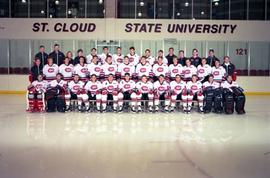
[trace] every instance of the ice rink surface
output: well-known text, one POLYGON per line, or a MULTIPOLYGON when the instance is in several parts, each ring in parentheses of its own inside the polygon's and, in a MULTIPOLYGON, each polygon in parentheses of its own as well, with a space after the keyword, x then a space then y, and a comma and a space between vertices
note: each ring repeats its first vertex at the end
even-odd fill
POLYGON ((258 96, 247 97, 246 114, 242 115, 235 114, 231 115, 201 114, 193 112, 189 115, 178 113, 139 114, 125 113, 93 113, 53 113, 33 114, 25 112, 25 97, 21 95, 0 95, 0 178, 270 178, 270 97, 258 96))

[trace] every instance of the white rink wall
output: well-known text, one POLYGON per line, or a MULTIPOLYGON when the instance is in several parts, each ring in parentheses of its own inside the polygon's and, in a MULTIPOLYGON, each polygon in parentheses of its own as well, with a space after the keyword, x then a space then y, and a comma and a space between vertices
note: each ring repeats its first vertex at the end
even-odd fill
MULTIPOLYGON (((28 76, 29 75, 0 75, 0 93, 21 93, 27 89, 25 88, 29 85, 28 76)), ((255 92, 255 93, 259 92, 263 93, 268 92, 266 93, 270 94, 270 77, 266 76, 265 77, 249 76, 240 76, 236 78, 238 83, 245 91, 246 92, 251 92, 251 93, 255 92)))

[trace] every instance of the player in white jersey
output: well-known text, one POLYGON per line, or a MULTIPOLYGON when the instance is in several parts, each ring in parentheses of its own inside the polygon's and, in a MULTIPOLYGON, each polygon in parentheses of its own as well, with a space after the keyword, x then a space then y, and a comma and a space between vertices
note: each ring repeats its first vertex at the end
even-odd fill
POLYGON ((56 76, 56 79, 52 81, 49 82, 48 85, 49 88, 53 88, 58 86, 62 88, 67 88, 67 81, 66 81, 62 79, 63 77, 64 76, 60 73, 59 72, 56 76))
POLYGON ((170 94, 169 96, 170 89, 170 85, 165 81, 165 77, 162 75, 160 75, 158 79, 154 84, 154 99, 155 111, 159 111, 160 100, 165 100, 165 111, 169 111, 170 101, 170 94))
POLYGON ((164 64, 168 64, 168 60, 164 54, 163 50, 159 50, 158 53, 158 55, 155 60, 154 64, 157 63, 159 57, 162 57, 163 61, 164 64))
MULTIPOLYGON (((140 81, 136 83, 137 97, 137 101, 138 111, 141 111, 141 104, 142 104, 141 100, 148 100, 148 103, 149 109, 148 109, 151 113, 153 110, 153 101, 154 97, 153 90, 154 92, 153 83, 150 81, 148 81, 148 77, 145 75, 143 75, 140 81)), ((144 104, 146 104, 145 102, 144 104)))
POLYGON ((45 78, 46 81, 51 81, 55 79, 58 72, 58 67, 57 65, 53 63, 53 60, 50 56, 47 60, 48 64, 46 64, 43 68, 43 74, 45 78))
POLYGON ((102 54, 98 55, 99 59, 100 59, 100 63, 103 64, 104 64, 108 56, 112 56, 111 55, 109 52, 109 50, 107 46, 105 46, 104 45, 102 54))
POLYGON ((91 51, 91 53, 90 54, 86 56, 86 60, 87 64, 90 64, 91 63, 94 56, 97 56, 97 53, 96 48, 92 48, 91 51))
POLYGON ((148 63, 152 66, 155 62, 155 59, 152 55, 151 57, 151 53, 150 49, 146 49, 145 52, 144 57, 145 55, 146 59, 147 63, 148 63))
POLYGON ((78 99, 78 110, 81 111, 82 111, 82 105, 83 101, 87 100, 87 99, 84 94, 85 94, 84 87, 85 83, 82 81, 80 81, 80 78, 78 74, 75 74, 73 78, 73 80, 68 83, 68 91, 65 96, 66 100, 66 110, 68 110, 70 109, 70 105, 71 99, 78 99))
POLYGON ((196 74, 197 74, 197 68, 191 64, 191 61, 188 57, 186 60, 186 64, 183 68, 183 75, 184 73, 183 78, 183 80, 187 82, 190 81, 191 81, 192 76, 196 74))
POLYGON ((141 57, 141 61, 138 65, 137 63, 136 70, 136 76, 137 74, 139 81, 141 78, 141 77, 145 75, 147 78, 152 77, 153 77, 152 66, 146 61, 146 57, 144 56, 141 57))
POLYGON ((234 87, 239 87, 239 86, 236 81, 231 80, 231 76, 226 78, 228 79, 226 80, 221 83, 221 87, 223 88, 227 88, 231 90, 232 92, 231 88, 234 87))
POLYGON ((105 64, 103 64, 102 69, 103 67, 103 71, 105 75, 105 78, 106 80, 109 74, 113 74, 114 78, 115 77, 117 70, 117 66, 118 65, 114 64, 113 65, 112 58, 111 56, 107 56, 105 64))
POLYGON ((165 65, 163 62, 163 58, 162 57, 158 57, 158 59, 157 64, 154 64, 153 66, 154 80, 158 80, 156 79, 161 75, 166 76, 166 78, 169 77, 169 69, 166 63, 165 65))
POLYGON ((117 70, 119 77, 120 75, 119 79, 121 77, 122 80, 124 78, 126 73, 129 73, 131 77, 135 74, 135 66, 130 64, 129 59, 128 55, 127 57, 126 55, 124 58, 123 64, 122 62, 119 66, 118 64, 118 72, 117 70))
POLYGON ((96 75, 96 76, 99 80, 102 75, 103 73, 103 68, 100 64, 99 62, 98 64, 98 58, 97 56, 93 56, 93 57, 90 64, 87 64, 87 66, 88 72, 90 76, 95 75, 96 75))
POLYGON ((74 74, 77 74, 79 77, 81 81, 85 82, 87 81, 88 71, 87 64, 85 64, 84 59, 84 57, 80 57, 79 59, 79 63, 74 67, 74 74))
POLYGON ((63 80, 67 81, 71 81, 72 79, 74 67, 70 62, 68 57, 66 57, 65 56, 64 63, 59 66, 59 73, 61 73, 63 77, 63 80))
POLYGON ((114 81, 114 76, 113 74, 109 74, 108 77, 108 79, 102 83, 102 98, 101 96, 102 104, 102 111, 105 111, 107 108, 107 102, 108 100, 112 100, 113 102, 113 107, 114 111, 117 111, 118 99, 118 89, 119 91, 118 83, 115 79, 114 81))
POLYGON ((139 58, 140 60, 139 54, 138 56, 135 52, 135 48, 134 47, 130 47, 129 51, 130 49, 130 53, 126 55, 130 58, 129 59, 130 64, 136 66, 139 62, 139 58))
POLYGON ((48 82, 43 80, 43 76, 44 75, 40 74, 37 76, 37 80, 33 81, 28 87, 26 98, 27 100, 27 111, 32 112, 38 111, 41 112, 45 111, 45 94, 44 94, 46 91, 48 86, 48 82))
POLYGON ((187 88, 188 95, 187 100, 187 108, 184 108, 184 111, 188 113, 190 113, 190 111, 192 107, 192 102, 193 100, 197 100, 198 102, 200 112, 203 112, 203 101, 204 97, 202 93, 202 85, 200 81, 198 81, 198 78, 196 74, 194 75, 192 75, 192 77, 191 81, 187 82, 186 88, 187 88))
POLYGON ((174 57, 173 58, 173 64, 170 64, 169 67, 169 71, 171 80, 174 80, 176 76, 177 75, 179 74, 180 76, 183 75, 183 68, 181 64, 179 64, 178 59, 176 56, 174 57))
POLYGON ((182 81, 181 78, 180 74, 176 74, 175 79, 175 80, 170 82, 171 94, 171 111, 173 111, 174 110, 176 106, 176 102, 180 100, 184 101, 183 102, 183 107, 187 107, 187 97, 186 82, 182 81))
POLYGON ((117 47, 116 50, 116 55, 115 53, 112 57, 113 59, 113 63, 117 65, 118 66, 123 63, 124 57, 122 54, 122 50, 121 47, 117 47))
POLYGON ((211 74, 210 73, 208 80, 209 81, 204 82, 202 86, 203 86, 203 90, 204 89, 208 87, 212 87, 214 89, 220 88, 221 86, 222 85, 218 82, 214 81, 214 76, 211 74))
POLYGON ((203 82, 202 83, 206 81, 207 79, 207 75, 208 77, 210 73, 211 75, 211 66, 207 64, 207 62, 206 58, 202 58, 201 62, 202 63, 198 65, 197 70, 197 74, 199 81, 203 82))
POLYGON ((220 64, 220 62, 217 58, 215 61, 215 65, 216 66, 212 67, 211 73, 214 77, 214 80, 218 82, 220 82, 224 81, 226 74, 226 70, 225 72, 224 66, 223 68, 220 64))
MULTIPOLYGON (((119 86, 118 101, 119 111, 121 112, 123 109, 123 104, 124 104, 123 100, 127 100, 131 101, 131 109, 134 113, 136 111, 135 104, 136 104, 136 100, 135 85, 136 85, 134 81, 130 79, 132 78, 131 77, 129 73, 127 73, 124 75, 124 79, 119 82, 119 86)), ((126 106, 130 104, 129 103, 125 103, 126 106)))
POLYGON ((89 111, 90 107, 90 106, 89 99, 93 105, 94 106, 93 100, 94 101, 96 101, 96 107, 98 111, 100 111, 101 105, 101 97, 102 83, 99 81, 97 81, 97 77, 94 73, 93 75, 92 73, 90 81, 88 81, 84 87, 87 93, 83 94, 86 95, 84 98, 88 98, 83 102, 85 103, 86 111, 89 111))

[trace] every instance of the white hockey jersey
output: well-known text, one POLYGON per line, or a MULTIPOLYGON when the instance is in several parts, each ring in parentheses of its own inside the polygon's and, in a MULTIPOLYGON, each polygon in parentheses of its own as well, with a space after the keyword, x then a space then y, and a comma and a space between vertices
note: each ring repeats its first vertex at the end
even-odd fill
POLYGON ((202 79, 208 75, 211 74, 211 70, 212 70, 210 65, 206 64, 205 66, 199 65, 198 64, 197 70, 197 74, 199 79, 202 79))
POLYGON ((33 81, 31 85, 35 88, 35 90, 39 92, 40 91, 45 92, 48 87, 48 82, 43 80, 44 81, 40 81, 36 80, 34 81, 33 81))
POLYGON ((111 56, 111 54, 109 53, 106 55, 105 53, 101 53, 103 54, 98 55, 98 57, 101 63, 104 64, 105 64, 107 56, 111 56))
POLYGON ((74 68, 74 74, 78 74, 80 78, 86 78, 88 74, 88 71, 87 64, 85 64, 82 66, 81 64, 77 64, 74 68))
POLYGON ((191 65, 188 67, 189 66, 185 66, 183 67, 183 71, 184 77, 185 79, 190 78, 193 76, 191 75, 197 74, 197 68, 195 66, 191 65))
POLYGON ((102 83, 102 88, 106 90, 110 93, 111 93, 115 90, 119 91, 118 90, 118 85, 119 85, 117 81, 115 80, 114 79, 111 83, 107 80, 102 83))
POLYGON ((164 75, 164 76, 169 72, 169 68, 168 68, 167 64, 162 63, 164 64, 160 65, 158 64, 154 64, 153 68, 153 72, 155 76, 157 76, 164 75))
POLYGON ((73 93, 78 94, 79 91, 84 88, 84 85, 85 83, 81 81, 76 82, 74 81, 70 81, 68 84, 68 89, 73 93))
POLYGON ((240 86, 234 81, 233 80, 230 84, 228 81, 225 81, 221 83, 221 87, 225 88, 238 87, 240 86))
POLYGON ((50 82, 49 83, 49 87, 57 87, 55 86, 66 87, 67 86, 67 82, 63 80, 57 81, 58 80, 54 80, 50 82))
POLYGON ((224 76, 225 78, 226 73, 225 69, 221 66, 217 68, 216 67, 212 67, 212 68, 211 72, 214 77, 214 80, 219 80, 220 82, 223 78, 224 76))
POLYGON ((135 74, 135 66, 134 65, 121 63, 118 67, 118 72, 121 73, 122 78, 125 74, 125 73, 129 73, 131 77, 133 74, 134 72, 135 74))
POLYGON ((183 90, 184 89, 186 88, 186 82, 182 81, 178 83, 179 82, 173 81, 172 82, 171 80, 170 85, 171 90, 177 94, 180 94, 183 90))
POLYGON ((170 90, 170 86, 164 79, 163 83, 161 83, 158 81, 157 80, 154 84, 154 90, 158 91, 157 92, 157 93, 162 94, 165 92, 170 90))
POLYGON ((56 76, 58 72, 58 66, 56 64, 52 64, 51 66, 48 64, 46 64, 43 68, 43 74, 44 74, 46 79, 48 80, 52 80, 55 79, 56 76))
POLYGON ((139 92, 144 93, 150 93, 148 92, 153 91, 154 87, 153 89, 153 83, 149 81, 148 81, 145 83, 141 81, 140 81, 136 83, 136 88, 137 88, 139 92))
POLYGON ((129 59, 130 64, 135 66, 136 65, 139 63, 140 56, 136 54, 132 55, 130 53, 126 55, 130 58, 129 59))
POLYGON ((146 58, 146 61, 152 66, 155 62, 155 58, 152 56, 150 56, 146 58))
POLYGON ((133 90, 134 88, 135 90, 136 84, 133 80, 131 80, 127 81, 123 80, 122 79, 119 83, 119 89, 120 89, 124 92, 133 90))
POLYGON ((105 63, 102 67, 103 69, 104 74, 107 75, 111 74, 115 75, 117 71, 117 65, 112 63, 112 64, 105 63))
POLYGON ((124 57, 122 54, 118 55, 119 54, 115 54, 112 56, 113 62, 114 64, 119 65, 123 63, 124 57))
POLYGON ((94 82, 90 81, 88 81, 84 87, 85 90, 91 92, 91 94, 96 94, 97 91, 102 89, 102 83, 99 81, 94 82))
POLYGON ((188 81, 190 82, 187 82, 186 86, 187 90, 193 91, 191 92, 194 93, 194 94, 202 90, 202 83, 199 81, 198 81, 194 83, 192 81, 188 81))
POLYGON ((209 87, 210 86, 214 88, 215 89, 220 87, 221 86, 219 82, 214 81, 211 83, 208 81, 207 81, 203 83, 203 88, 209 87))
POLYGON ((87 64, 87 68, 89 73, 89 75, 91 75, 95 74, 96 76, 100 76, 100 74, 103 70, 103 67, 102 66, 98 64, 90 63, 91 64, 87 64))
POLYGON ((61 64, 59 67, 59 73, 60 73, 62 74, 64 79, 71 79, 73 75, 74 66, 71 64, 67 65, 65 64, 61 64))
POLYGON ((152 73, 152 66, 148 63, 147 63, 144 65, 141 64, 143 63, 139 63, 136 67, 136 73, 139 77, 143 77, 141 76, 146 75, 148 78, 150 74, 151 71, 152 73))
POLYGON ((170 64, 169 67, 170 76, 173 77, 174 77, 178 74, 180 74, 182 77, 183 73, 183 68, 181 64, 176 65, 172 64, 170 64))

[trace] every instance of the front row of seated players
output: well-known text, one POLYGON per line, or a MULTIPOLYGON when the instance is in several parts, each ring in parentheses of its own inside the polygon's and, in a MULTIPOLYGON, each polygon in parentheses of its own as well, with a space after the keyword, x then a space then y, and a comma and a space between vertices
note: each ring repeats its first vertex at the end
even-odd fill
POLYGON ((96 75, 92 75, 90 81, 86 82, 81 81, 79 76, 75 74, 72 81, 69 82, 62 80, 62 74, 57 74, 56 79, 49 82, 43 80, 43 76, 39 75, 37 80, 33 82, 28 88, 27 96, 28 100, 27 111, 45 111, 45 98, 47 102, 47 111, 54 112, 56 107, 59 112, 69 111, 73 105, 71 101, 75 99, 77 102, 76 108, 80 111, 91 111, 95 110, 103 112, 111 109, 120 112, 129 105, 133 112, 142 111, 142 105, 148 105, 147 110, 151 112, 154 111, 159 112, 163 108, 166 112, 174 111, 181 101, 185 113, 190 113, 193 105, 193 101, 197 99, 199 111, 207 113, 211 112, 213 107, 215 113, 224 112, 228 114, 233 113, 235 104, 235 109, 238 114, 244 114, 245 97, 242 90, 232 78, 231 76, 227 76, 226 81, 221 83, 214 80, 214 75, 209 75, 209 80, 202 84, 198 79, 197 75, 192 75, 191 81, 186 82, 182 81, 181 76, 177 74, 174 80, 169 83, 165 79, 164 75, 160 75, 157 81, 153 83, 151 78, 143 75, 138 82, 132 81, 130 74, 126 73, 120 82, 114 79, 114 75, 110 74, 103 82, 98 81, 96 75))

